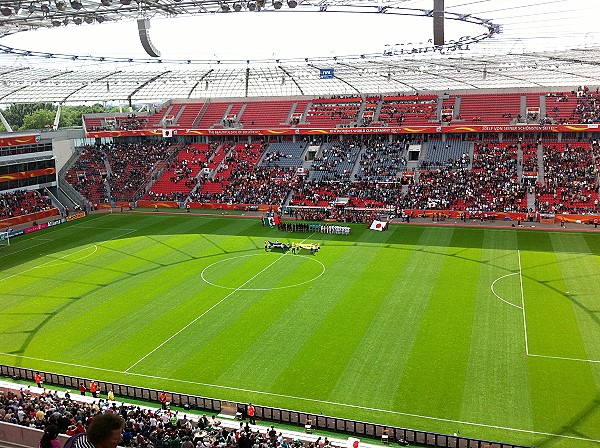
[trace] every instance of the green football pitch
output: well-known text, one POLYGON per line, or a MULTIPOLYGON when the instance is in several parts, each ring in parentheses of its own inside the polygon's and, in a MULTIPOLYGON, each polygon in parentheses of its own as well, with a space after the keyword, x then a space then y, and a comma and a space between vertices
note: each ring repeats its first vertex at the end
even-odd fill
POLYGON ((406 225, 391 226, 388 232, 376 232, 356 224, 350 236, 313 233, 287 233, 261 226, 260 220, 201 216, 126 213, 94 216, 14 239, 0 250, 0 363, 103 380, 424 430, 535 446, 586 447, 600 444, 600 235, 592 233, 406 225), (263 249, 265 239, 322 244, 318 254, 267 252, 263 249))

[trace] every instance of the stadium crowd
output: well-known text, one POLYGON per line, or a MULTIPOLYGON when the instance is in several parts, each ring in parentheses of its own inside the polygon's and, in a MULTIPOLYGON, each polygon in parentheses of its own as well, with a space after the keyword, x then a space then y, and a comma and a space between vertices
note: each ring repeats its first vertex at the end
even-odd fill
POLYGON ((41 395, 33 394, 28 387, 21 389, 19 393, 0 390, 0 421, 43 430, 51 425, 57 427, 59 432, 71 436, 84 433, 93 419, 98 415, 104 413, 114 413, 120 415, 126 423, 118 446, 146 448, 290 448, 328 448, 331 444, 328 439, 319 437, 316 442, 308 442, 284 438, 283 434, 272 426, 266 430, 241 422, 237 428, 227 428, 214 416, 183 415, 166 407, 165 409, 136 406, 100 398, 91 402, 77 401, 71 398, 70 390, 63 394, 45 389, 41 395))
POLYGON ((544 166, 544 184, 538 185, 537 192, 536 208, 543 213, 554 213, 571 212, 582 213, 591 211, 598 212, 598 185, 597 170, 589 144, 561 144, 544 146, 543 160, 544 166))
MULTIPOLYGON (((302 213, 300 217, 313 216, 346 220, 358 219, 356 209, 366 208, 403 209, 443 209, 470 212, 497 212, 588 213, 598 211, 598 187, 596 162, 598 145, 582 144, 548 143, 543 153, 543 183, 537 182, 540 147, 540 141, 496 142, 491 140, 474 142, 472 160, 468 153, 452 153, 452 142, 447 142, 437 158, 418 160, 415 173, 407 171, 407 141, 390 142, 380 137, 356 138, 325 143, 307 170, 299 166, 281 167, 273 165, 276 160, 291 157, 284 149, 269 153, 266 141, 258 144, 218 144, 192 149, 187 148, 173 156, 168 145, 152 144, 107 145, 84 153, 76 166, 84 170, 85 178, 98 174, 106 159, 113 171, 107 177, 115 200, 136 200, 160 162, 166 165, 171 187, 160 190, 153 187, 145 198, 181 202, 312 207, 316 209, 302 213), (340 212, 342 208, 352 210, 352 214, 340 212), (214 174, 212 180, 206 170, 214 174)), ((70 169, 83 189, 87 188, 80 171, 70 169)), ((433 140, 428 143, 434 149, 439 143, 433 140)))
POLYGON ((130 201, 135 200, 144 186, 150 179, 150 175, 158 162, 167 160, 171 157, 170 144, 166 142, 162 142, 152 143, 149 142, 145 143, 137 143, 121 144, 111 143, 101 146, 102 150, 106 153, 111 169, 110 179, 111 195, 112 199, 116 201, 130 201))
POLYGON ((82 194, 86 198, 91 201, 97 203, 109 202, 109 195, 106 182, 108 178, 108 175, 105 163, 106 155, 102 147, 90 146, 85 146, 80 150, 77 158, 73 164, 67 171, 65 177, 66 181, 82 194))
POLYGON ((0 193, 0 219, 6 218, 10 218, 46 210, 52 207, 52 203, 49 197, 45 196, 37 190, 30 191, 22 190, 0 193))

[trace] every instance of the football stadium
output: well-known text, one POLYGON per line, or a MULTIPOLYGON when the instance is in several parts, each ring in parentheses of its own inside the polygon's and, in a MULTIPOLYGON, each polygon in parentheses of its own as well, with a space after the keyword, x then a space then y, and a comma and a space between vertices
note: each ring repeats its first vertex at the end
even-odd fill
POLYGON ((38 441, 57 427, 53 446, 109 448, 94 439, 93 421, 103 414, 120 414, 119 446, 150 448, 291 448, 421 446, 466 448, 589 447, 600 445, 600 203, 600 35, 595 1, 372 0, 68 0, 0 1, 0 418, 0 447, 47 447, 38 441))

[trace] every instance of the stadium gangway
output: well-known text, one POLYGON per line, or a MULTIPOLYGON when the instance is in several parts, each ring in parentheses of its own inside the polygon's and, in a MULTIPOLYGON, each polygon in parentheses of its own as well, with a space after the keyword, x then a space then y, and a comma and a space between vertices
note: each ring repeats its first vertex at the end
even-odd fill
MULTIPOLYGON (((258 405, 254 404, 256 418, 264 421, 294 425, 304 427, 306 420, 312 420, 313 430, 317 430, 344 434, 355 437, 364 437, 380 440, 384 430, 388 431, 389 439, 393 442, 401 440, 421 446, 456 448, 531 448, 526 446, 465 437, 390 426, 297 411, 258 405)), ((36 373, 40 373, 44 379, 44 383, 69 389, 77 390, 80 383, 90 384, 91 379, 0 364, 0 375, 15 380, 26 380, 34 383, 36 373)), ((193 395, 167 392, 171 399, 171 406, 220 414, 222 408, 233 406, 242 416, 246 415, 247 404, 193 395)), ((105 395, 111 388, 116 396, 147 401, 159 404, 161 390, 152 389, 136 386, 95 380, 101 394, 105 395)))

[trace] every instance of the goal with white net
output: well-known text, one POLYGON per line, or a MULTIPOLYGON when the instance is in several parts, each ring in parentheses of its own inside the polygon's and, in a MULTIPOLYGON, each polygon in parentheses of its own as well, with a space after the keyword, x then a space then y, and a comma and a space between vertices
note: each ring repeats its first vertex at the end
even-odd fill
POLYGON ((4 231, 6 232, 0 232, 0 246, 6 246, 4 245, 10 246, 10 236, 9 232, 4 231))

